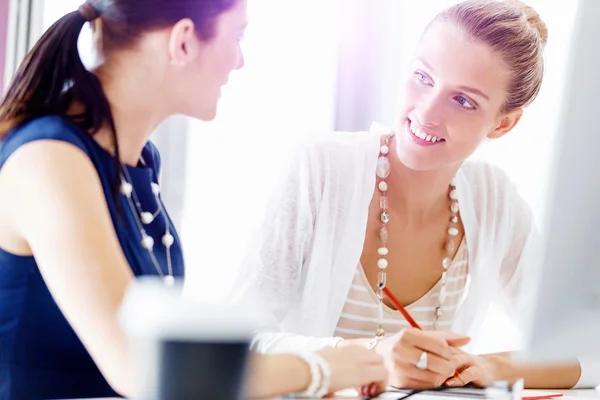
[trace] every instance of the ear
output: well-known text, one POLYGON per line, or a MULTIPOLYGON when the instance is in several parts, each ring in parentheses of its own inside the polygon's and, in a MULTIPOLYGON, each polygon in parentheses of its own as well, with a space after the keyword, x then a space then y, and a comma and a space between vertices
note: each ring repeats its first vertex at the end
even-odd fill
POLYGON ((520 120, 523 114, 523 109, 519 109, 508 113, 502 114, 499 119, 495 128, 487 137, 491 139, 497 139, 502 137, 513 129, 517 124, 520 120))
POLYGON ((168 44, 168 48, 171 65, 176 66, 183 66, 189 63, 197 54, 199 50, 198 45, 198 41, 194 24, 192 20, 188 18, 184 18, 176 23, 171 30, 168 44))

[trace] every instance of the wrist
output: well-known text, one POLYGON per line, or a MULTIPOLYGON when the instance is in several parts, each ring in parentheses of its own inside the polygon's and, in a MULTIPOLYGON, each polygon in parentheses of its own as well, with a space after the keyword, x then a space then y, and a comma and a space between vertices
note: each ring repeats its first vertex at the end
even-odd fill
POLYGON ((284 364, 289 366, 287 376, 291 376, 295 377, 294 382, 290 386, 290 392, 294 393, 298 393, 306 391, 312 383, 312 376, 310 366, 301 358, 297 356, 293 355, 286 355, 286 360, 284 364))
POLYGON ((303 371, 308 371, 308 380, 303 379, 304 384, 302 388, 293 392, 300 397, 321 398, 329 393, 331 381, 331 370, 329 364, 319 353, 309 352, 298 352, 292 355, 304 365, 303 371))
POLYGON ((309 366, 300 358, 293 355, 283 354, 253 354, 251 360, 251 365, 248 383, 248 389, 249 397, 269 398, 284 393, 293 393, 305 391, 311 383, 311 375, 309 366))
POLYGON ((480 356, 484 362, 488 371, 489 371, 492 381, 503 381, 515 379, 514 374, 513 368, 510 368, 510 362, 506 357, 498 355, 484 355, 480 356))
POLYGON ((338 348, 353 347, 359 346, 360 347, 366 348, 370 342, 372 340, 370 339, 349 339, 345 340, 340 340, 338 343, 336 347, 338 348))

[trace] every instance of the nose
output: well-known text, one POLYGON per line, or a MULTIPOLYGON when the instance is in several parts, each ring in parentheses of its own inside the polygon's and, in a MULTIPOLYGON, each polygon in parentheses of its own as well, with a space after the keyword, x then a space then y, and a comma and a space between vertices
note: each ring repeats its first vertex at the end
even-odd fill
POLYGON ((421 97, 415 109, 415 113, 420 123, 426 126, 437 126, 441 124, 443 117, 443 105, 441 97, 434 92, 431 92, 426 95, 421 97))
POLYGON ((242 51, 240 50, 237 62, 235 69, 240 69, 244 67, 245 61, 244 56, 242 51))

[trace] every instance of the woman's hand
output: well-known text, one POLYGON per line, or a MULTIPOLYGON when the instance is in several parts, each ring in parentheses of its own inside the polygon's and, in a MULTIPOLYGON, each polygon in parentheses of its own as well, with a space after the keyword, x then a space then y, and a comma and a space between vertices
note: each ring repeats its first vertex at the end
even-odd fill
MULTIPOLYGON (((303 359, 292 354, 261 354, 251 353, 251 362, 246 391, 246 395, 251 398, 268 398, 306 391, 311 383, 311 378, 310 368, 303 359)), ((331 370, 331 377, 329 389, 331 393, 344 389, 355 387, 368 387, 372 395, 382 393, 385 389, 388 376, 388 372, 384 364, 383 358, 373 351, 362 347, 349 346, 341 348, 327 348, 317 352, 328 364, 331 370)))
POLYGON ((469 342, 470 338, 447 332, 427 332, 412 328, 408 328, 389 338, 383 340, 374 348, 385 360, 390 373, 389 384, 398 388, 421 389, 431 388, 440 386, 455 374, 458 360, 455 360, 455 348, 464 346, 469 342), (428 354, 425 368, 418 368, 419 361, 424 353, 428 354))
POLYGON ((365 395, 374 396, 384 392, 387 385, 387 381, 389 373, 385 366, 384 359, 374 351, 362 347, 354 346, 339 348, 328 348, 317 352, 329 365, 331 369, 331 377, 330 392, 333 393, 340 390, 355 387, 363 387, 358 391, 365 392, 365 395))
POLYGON ((482 356, 473 355, 458 349, 454 349, 454 355, 452 358, 453 362, 458 365, 457 370, 460 373, 455 377, 449 379, 446 383, 447 386, 464 386, 471 383, 477 386, 484 387, 490 385, 494 380, 494 373, 495 367, 492 361, 482 356))

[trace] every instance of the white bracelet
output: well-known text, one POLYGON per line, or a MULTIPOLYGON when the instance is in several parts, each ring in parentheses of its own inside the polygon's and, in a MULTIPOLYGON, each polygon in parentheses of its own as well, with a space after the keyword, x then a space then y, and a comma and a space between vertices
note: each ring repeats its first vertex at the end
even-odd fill
POLYGON ((321 398, 330 393, 330 389, 331 377, 331 369, 328 363, 319 355, 315 354, 317 361, 321 371, 321 384, 319 389, 316 393, 316 397, 321 398))
MULTIPOLYGON (((303 392, 294 394, 294 397, 307 397, 312 398, 317 397, 317 392, 321 391, 323 387, 323 382, 324 372, 329 372, 330 376, 329 368, 326 362, 318 355, 312 352, 295 352, 292 354, 303 360, 309 367, 311 375, 311 381, 308 388, 303 392), (325 364, 325 370, 323 367, 325 364)), ((326 386, 330 386, 328 381, 326 386)), ((323 395, 318 397, 323 397, 323 395)))

